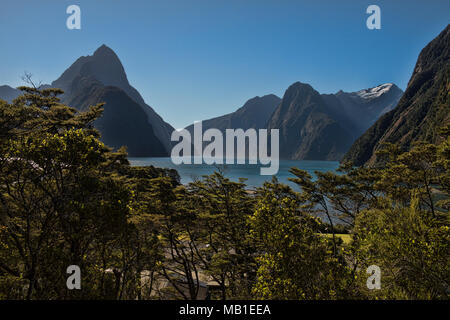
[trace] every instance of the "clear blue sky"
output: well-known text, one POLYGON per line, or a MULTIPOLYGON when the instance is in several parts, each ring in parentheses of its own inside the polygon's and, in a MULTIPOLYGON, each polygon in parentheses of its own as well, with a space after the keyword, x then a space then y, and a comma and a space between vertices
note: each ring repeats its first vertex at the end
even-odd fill
POLYGON ((384 1, 346 0, 315 1, 261 0, 167 0, 161 1, 105 0, 68 1, 62 0, 23 1, 0 0, 0 84, 21 85, 21 76, 25 70, 31 72, 36 80, 48 83, 54 80, 79 56, 91 54, 103 43, 112 48, 122 61, 131 84, 138 89, 146 101, 167 121, 178 129, 195 121, 221 115, 235 110, 251 97, 272 93, 282 96, 286 88, 295 81, 308 82, 321 93, 332 93, 340 90, 353 91, 392 81, 404 90, 420 50, 450 22, 450 0, 388 0, 384 1), (367 30, 366 25, 366 9, 371 3, 381 6, 382 30, 367 30), (68 30, 66 26, 66 7, 74 3, 81 7, 82 30, 68 30))

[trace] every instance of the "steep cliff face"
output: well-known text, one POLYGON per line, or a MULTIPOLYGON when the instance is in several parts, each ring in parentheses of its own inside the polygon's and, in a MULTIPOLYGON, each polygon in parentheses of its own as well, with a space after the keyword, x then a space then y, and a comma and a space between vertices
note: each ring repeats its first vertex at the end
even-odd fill
POLYGON ((79 57, 51 86, 63 89, 65 93, 62 98, 63 102, 81 110, 92 104, 100 102, 106 102, 104 114, 96 123, 96 127, 101 131, 104 142, 115 147, 126 145, 130 156, 166 156, 170 154, 171 147, 170 136, 173 128, 162 119, 151 107, 146 104, 138 91, 129 84, 125 71, 117 55, 108 46, 102 45, 91 56, 79 57))
POLYGON ((440 141, 439 128, 450 123, 450 61, 450 24, 432 41, 422 50, 419 56, 412 76, 405 91, 396 108, 385 114, 360 137, 356 141, 345 156, 343 160, 352 162, 356 165, 374 165, 377 160, 376 153, 385 142, 396 143, 404 150, 409 149, 412 143, 418 140, 436 143, 440 141))
MULTIPOLYGON (((395 107, 403 92, 394 84, 389 83, 355 92, 346 92, 340 91, 335 94, 320 94, 308 84, 296 82, 287 89, 282 99, 272 94, 251 99, 235 112, 218 117, 202 121, 203 132, 210 128, 217 128, 223 132, 227 129, 241 129, 246 130, 250 128, 261 129, 279 129, 280 137, 280 157, 285 159, 330 160, 340 160, 351 145, 359 136, 383 114, 395 107)), ((193 134, 193 124, 185 128, 193 134)))
POLYGON ((101 117, 95 121, 94 125, 101 133, 101 139, 107 145, 116 149, 122 146, 126 146, 129 155, 135 157, 146 157, 151 156, 158 157, 167 156, 167 152, 160 140, 155 134, 148 122, 146 113, 142 110, 142 106, 129 97, 124 91, 117 87, 113 86, 106 86, 97 80, 91 77, 79 77, 74 78, 72 89, 73 93, 68 100, 68 105, 75 106, 80 110, 86 110, 89 106, 94 105, 100 102, 105 102, 104 111, 101 117))
POLYGON ((287 159, 324 160, 340 160, 355 139, 385 112, 395 107, 402 92, 399 88, 392 84, 385 84, 380 86, 351 93, 340 91, 335 94, 320 94, 309 85, 298 82, 290 86, 286 91, 281 102, 268 122, 268 129, 280 129, 280 156, 287 159))
POLYGON ((346 149, 352 143, 351 133, 341 126, 336 119, 331 116, 329 108, 318 92, 313 89, 310 85, 297 82, 290 86, 286 91, 280 104, 272 116, 268 123, 268 129, 280 129, 280 158, 295 159, 334 160, 339 159, 346 149))

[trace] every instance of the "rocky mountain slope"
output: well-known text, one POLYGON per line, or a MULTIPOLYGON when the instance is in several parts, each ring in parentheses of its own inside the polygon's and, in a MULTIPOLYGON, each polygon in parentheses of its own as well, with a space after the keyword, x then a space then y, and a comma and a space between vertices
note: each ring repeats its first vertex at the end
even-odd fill
POLYGON ((360 137, 356 141, 344 157, 343 161, 350 161, 356 165, 373 165, 377 162, 376 151, 386 142, 398 144, 403 150, 407 150, 413 142, 420 140, 435 143, 440 142, 439 128, 450 123, 450 44, 450 24, 421 51, 406 90, 395 109, 385 114, 360 137))
MULTIPOLYGON (((395 84, 387 83, 376 87, 348 93, 341 91, 335 94, 320 94, 309 85, 298 82, 290 86, 286 91, 282 99, 272 94, 251 99, 235 112, 218 117, 202 121, 203 132, 210 128, 217 128, 223 132, 227 129, 276 129, 280 129, 280 157, 286 159, 331 160, 340 160, 354 141, 384 113, 391 110, 395 107, 403 92, 395 84)), ((185 128, 193 134, 193 124, 185 128)))
POLYGON ((381 114, 395 107, 402 92, 398 87, 392 84, 385 84, 380 86, 351 93, 340 91, 335 94, 321 94, 315 90, 308 84, 296 82, 287 89, 280 104, 271 117, 268 123, 268 129, 280 129, 280 157, 288 159, 323 160, 340 160, 356 138, 374 122, 381 114))
POLYGON ((100 130, 105 143, 116 148, 126 144, 130 156, 166 156, 170 154, 171 147, 170 136, 173 128, 160 117, 151 107, 146 104, 138 91, 129 84, 125 71, 119 59, 113 50, 103 45, 96 50, 92 56, 83 56, 78 59, 56 80, 50 86, 63 89, 65 93, 62 98, 63 102, 78 109, 82 110, 93 104, 100 102, 106 102, 104 114, 96 123, 96 127, 100 130))

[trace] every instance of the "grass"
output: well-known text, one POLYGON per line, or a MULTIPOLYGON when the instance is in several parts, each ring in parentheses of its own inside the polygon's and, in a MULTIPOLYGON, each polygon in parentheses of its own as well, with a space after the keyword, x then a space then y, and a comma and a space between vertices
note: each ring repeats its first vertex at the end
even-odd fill
MULTIPOLYGON (((351 242, 352 238, 350 234, 335 234, 336 237, 341 238, 344 244, 347 245, 351 242)), ((327 237, 332 238, 332 234, 322 234, 327 237)))

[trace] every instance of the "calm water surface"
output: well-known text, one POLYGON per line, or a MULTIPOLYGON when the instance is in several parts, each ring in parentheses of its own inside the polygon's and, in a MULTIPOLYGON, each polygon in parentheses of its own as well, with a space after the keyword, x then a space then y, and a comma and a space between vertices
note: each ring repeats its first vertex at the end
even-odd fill
MULTIPOLYGON (((171 158, 166 158, 129 158, 131 165, 136 166, 147 166, 152 165, 156 167, 176 169, 181 177, 181 183, 186 184, 205 175, 208 175, 220 168, 226 177, 234 181, 238 181, 238 178, 246 178, 246 183, 248 187, 255 187, 260 186, 266 181, 270 181, 272 176, 266 176, 260 175, 260 164, 253 165, 247 164, 239 165, 235 164, 231 165, 217 165, 217 166, 202 164, 186 164, 176 165, 172 163, 171 158)), ((296 167, 305 170, 315 178, 314 170, 323 172, 330 171, 335 172, 339 165, 339 162, 335 161, 290 160, 280 160, 279 169, 277 176, 279 181, 295 187, 296 185, 288 181, 288 177, 295 177, 288 171, 292 167, 296 167)))

